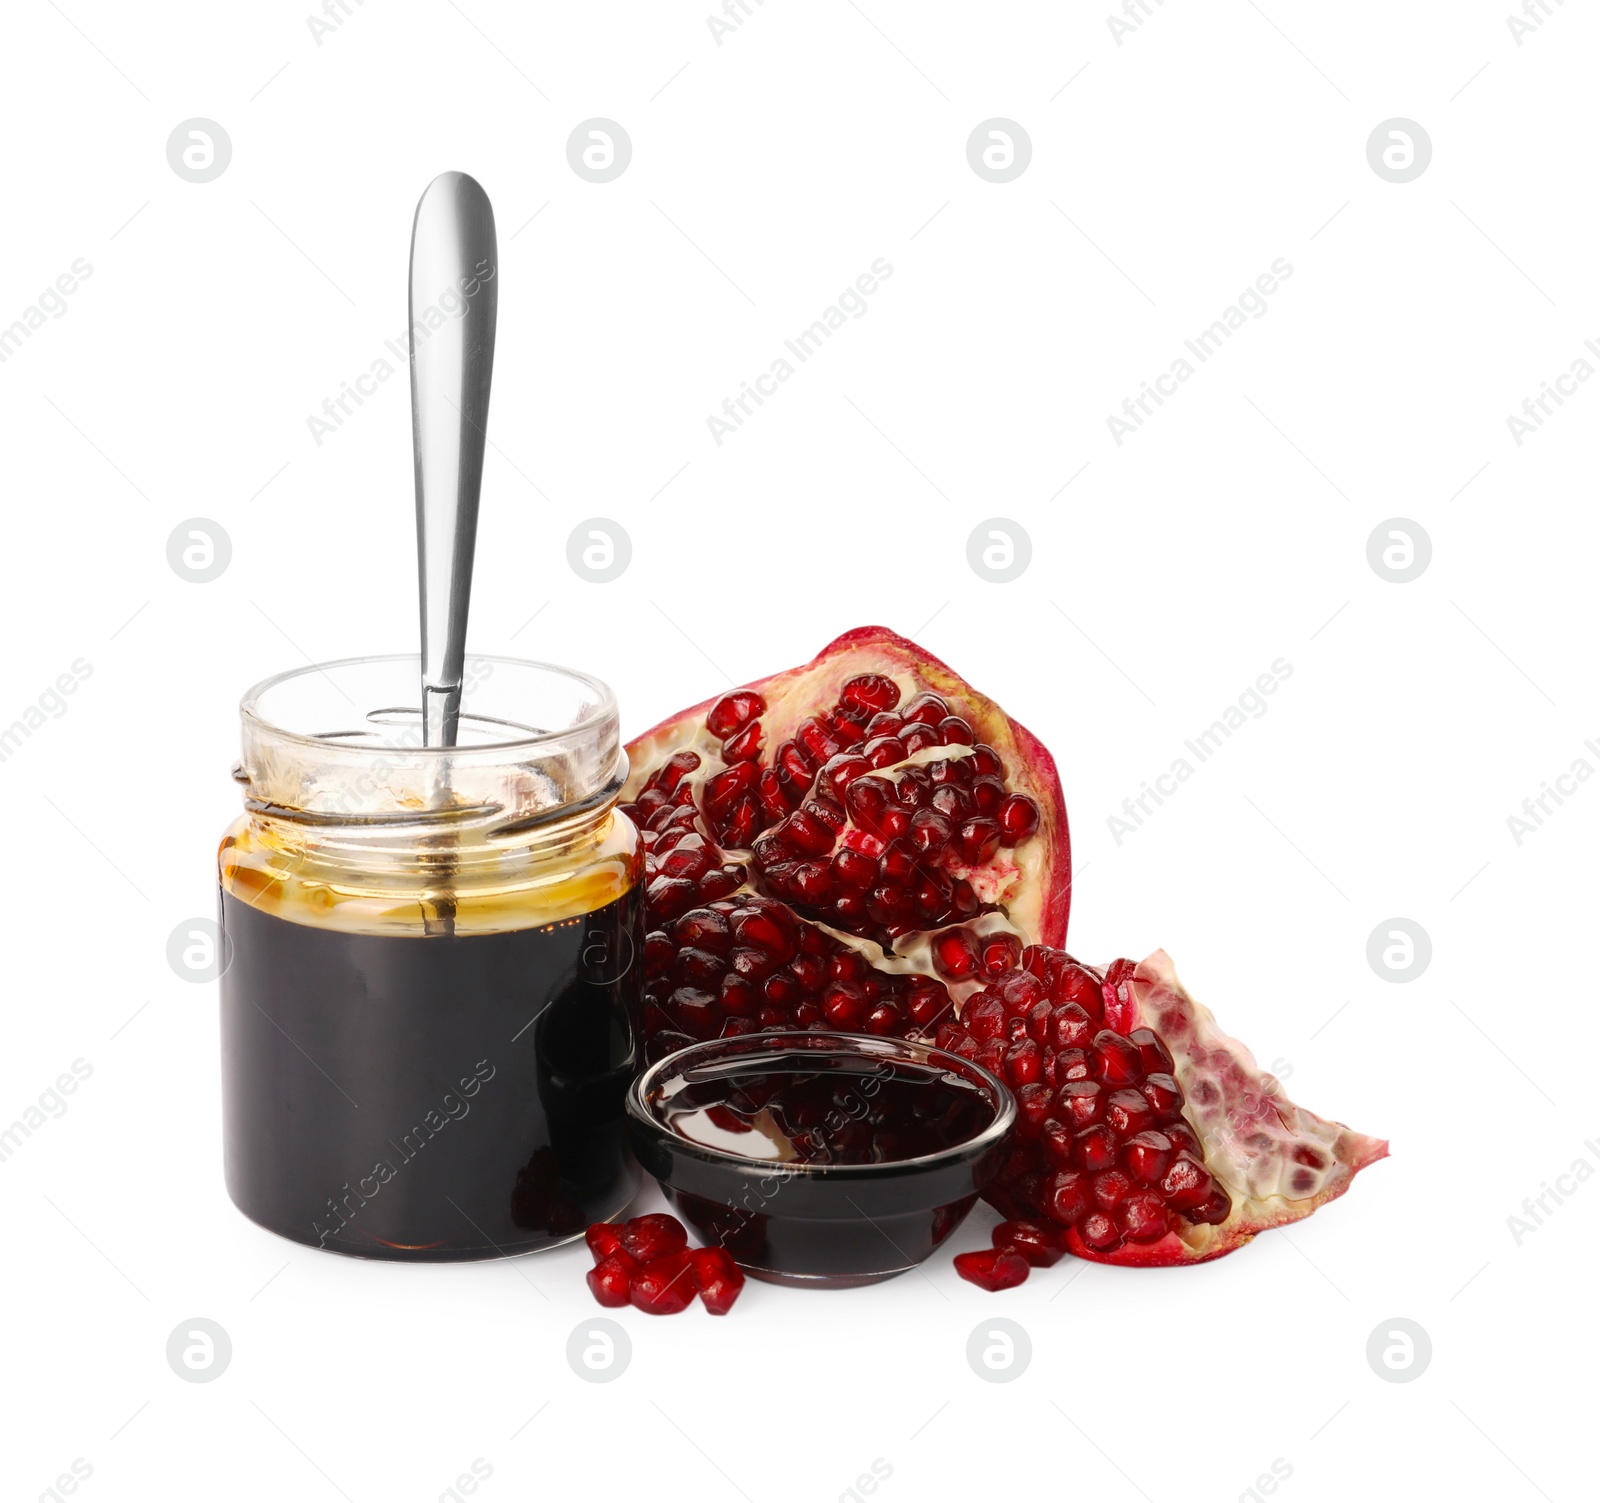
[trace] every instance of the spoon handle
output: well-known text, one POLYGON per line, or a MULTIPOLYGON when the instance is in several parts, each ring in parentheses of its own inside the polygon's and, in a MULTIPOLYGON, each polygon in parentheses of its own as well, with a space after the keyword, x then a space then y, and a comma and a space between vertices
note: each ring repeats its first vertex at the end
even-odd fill
POLYGON ((456 739, 495 340, 497 308, 497 246, 492 206, 480 185, 469 176, 451 171, 432 180, 419 201, 413 226, 408 302, 421 624, 421 683, 425 745, 453 746, 456 739))

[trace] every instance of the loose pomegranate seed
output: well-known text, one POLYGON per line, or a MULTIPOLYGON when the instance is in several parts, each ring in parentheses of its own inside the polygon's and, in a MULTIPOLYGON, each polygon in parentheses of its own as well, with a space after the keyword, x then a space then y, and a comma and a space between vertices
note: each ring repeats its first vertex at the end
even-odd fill
POLYGON ((629 1287, 629 1298, 634 1307, 650 1314, 675 1314, 686 1308, 696 1294, 691 1259, 685 1251, 680 1250, 664 1254, 644 1264, 632 1276, 629 1287))
POLYGON ((648 1264, 665 1255, 682 1251, 688 1245, 686 1228, 672 1215, 657 1213, 631 1219, 622 1226, 619 1237, 621 1248, 639 1263, 648 1264))
POLYGON ((615 1224, 602 1222, 591 1225, 586 1231, 585 1240, 596 1264, 613 1255, 621 1249, 621 1228, 615 1224))
POLYGON ((745 1277, 724 1247, 708 1247, 693 1250, 690 1255, 692 1277, 706 1311, 714 1315, 726 1314, 744 1287, 745 1277))
POLYGON ((952 1261, 959 1276, 985 1290, 994 1292, 1019 1285, 1027 1279, 1030 1265, 1022 1255, 1007 1248, 996 1247, 957 1255, 952 1261))
POLYGON ((586 1281, 597 1302, 606 1307, 620 1307, 629 1304, 633 1278, 639 1271, 639 1264, 626 1254, 618 1251, 600 1260, 586 1275, 586 1281))
POLYGON ((996 1225, 992 1234, 993 1245, 1019 1254, 1033 1267, 1050 1267, 1060 1260, 1066 1251, 1058 1228, 1028 1221, 1008 1220, 996 1225))

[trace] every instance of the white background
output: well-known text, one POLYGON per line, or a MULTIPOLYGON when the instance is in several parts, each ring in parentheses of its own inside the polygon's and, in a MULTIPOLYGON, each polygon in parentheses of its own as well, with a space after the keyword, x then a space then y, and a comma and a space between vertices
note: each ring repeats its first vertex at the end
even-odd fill
MULTIPOLYGON (((1600 1165, 1591 932, 1599 788, 1588 782, 1518 845, 1506 820, 1600 736, 1592 658, 1595 382, 1517 446, 1505 420, 1600 335, 1593 285, 1596 16, 1573 3, 1516 44, 1501 1, 1164 4, 1118 45, 1098 5, 913 5, 907 0, 769 0, 717 45, 702 0, 525 7, 498 0, 363 4, 318 46, 300 5, 14 0, 4 18, 7 231, 0 239, 0 326, 81 256, 94 272, 4 365, 6 724, 81 657, 93 674, 5 763, 8 1042, 0 1055, 0 1121, 19 1115, 80 1057, 94 1074, 0 1169, 5 1277, 5 1495, 33 1500, 81 1457, 84 1498, 440 1499, 477 1457, 494 1469, 478 1496, 838 1499, 880 1458, 888 1500, 1036 1490, 1111 1499, 1243 1498, 1277 1459, 1293 1468, 1279 1498, 1578 1497, 1589 1492, 1597 1188, 1587 1182, 1519 1242, 1506 1220, 1579 1157, 1600 1165), (1038 732, 1060 758, 1078 859, 1071 948, 1093 962, 1167 947, 1192 990, 1310 1107, 1393 1141, 1394 1155, 1318 1216, 1203 1269, 1150 1274, 1068 1262, 996 1297, 956 1280, 948 1259, 871 1291, 813 1295, 751 1284, 728 1320, 615 1313, 634 1340, 630 1370, 604 1387, 578 1381, 563 1353, 590 1303, 581 1248, 510 1264, 400 1268, 329 1257, 270 1237, 234 1212, 221 1186, 215 993, 168 968, 167 935, 213 907, 215 839, 234 813, 235 702, 245 685, 304 660, 409 648, 415 629, 410 423, 403 370, 319 447, 305 421, 403 330, 410 217, 425 182, 450 167, 478 176, 498 210, 503 275, 472 646, 583 665, 618 687, 630 733, 723 686, 802 661, 846 627, 877 620, 919 637, 1038 732), (894 267, 867 309, 720 447, 704 421, 880 256, 894 267), (1105 421, 1279 257, 1294 268, 1266 308, 1121 447, 1105 421), (1280 656, 1294 668, 1268 709, 1120 844, 1106 820, 1280 656), (974 1326, 1003 1313, 1031 1334, 1032 1366, 1010 1385, 979 1382, 964 1356, 974 1326), (217 1382, 179 1383, 163 1356, 169 1331, 195 1315, 221 1323, 235 1354, 217 1382), (626 127, 634 160, 611 184, 583 182, 566 162, 568 133, 594 115, 626 127), (627 530, 633 563, 614 584, 587 584, 566 563, 567 534, 593 516, 627 530), (1432 1364, 1410 1384, 1380 1382, 1364 1355, 1371 1331, 1398 1316, 1429 1332, 1432 1364), (965 560, 970 531, 997 516, 1027 531, 1033 561, 1014 584, 984 582, 965 560), (232 564, 208 585, 180 579, 165 558, 169 532, 197 516, 228 532, 232 564), (1421 524, 1434 551, 1420 579, 1395 585, 1368 566, 1368 534, 1394 516, 1421 524), (168 168, 167 135, 195 115, 225 126, 233 162, 204 186, 168 168), (1427 973, 1395 986, 1368 967, 1368 934, 1399 915, 1432 936, 1427 973), (1032 137, 1029 170, 997 186, 968 167, 968 134, 999 115, 1032 137), (1405 185, 1368 167, 1368 134, 1396 115, 1426 128, 1432 165, 1405 185)), ((987 1241, 980 1211, 949 1250, 987 1241)))

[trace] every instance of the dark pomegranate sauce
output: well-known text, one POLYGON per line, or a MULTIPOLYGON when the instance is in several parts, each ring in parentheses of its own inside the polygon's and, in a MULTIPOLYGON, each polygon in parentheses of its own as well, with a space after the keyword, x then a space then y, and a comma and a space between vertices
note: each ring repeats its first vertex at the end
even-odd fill
POLYGON ((973 1138, 994 1119, 994 1108, 975 1085, 934 1067, 907 1060, 872 1060, 835 1055, 821 1067, 799 1068, 784 1065, 756 1074, 743 1061, 733 1061, 719 1070, 704 1070, 660 1102, 664 1121, 676 1134, 700 1145, 774 1163, 861 1165, 886 1163, 931 1155, 973 1138))

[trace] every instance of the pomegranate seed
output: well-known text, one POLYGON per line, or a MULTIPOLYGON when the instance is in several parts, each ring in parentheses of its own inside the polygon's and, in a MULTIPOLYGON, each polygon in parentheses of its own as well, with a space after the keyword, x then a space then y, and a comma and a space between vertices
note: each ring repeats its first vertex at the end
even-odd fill
POLYGON ((1059 1085, 1088 1082, 1092 1079, 1093 1070, 1091 1057, 1087 1050, 1076 1048, 1058 1050, 1056 1054, 1056 1067, 1059 1085))
POLYGON ((950 712, 944 700, 931 691, 921 691, 902 707, 901 714, 906 721, 931 726, 939 724, 950 712))
POLYGON ((1120 1205, 1133 1192, 1133 1185, 1128 1176, 1119 1170, 1111 1169, 1094 1175, 1091 1185, 1091 1196, 1101 1210, 1110 1211, 1120 1205))
POLYGON ((713 705, 706 718, 707 729, 720 740, 724 740, 744 728, 754 718, 764 713, 766 706, 763 697, 752 690, 735 690, 720 697, 713 705))
POLYGON ((1028 1036, 1040 1045, 1048 1045, 1050 1041, 1052 1010, 1048 1001, 1041 999, 1030 1007, 1027 1011, 1025 1020, 1028 1036))
POLYGON ((1054 1169, 1067 1170, 1074 1167, 1075 1159, 1072 1128, 1051 1117, 1044 1122, 1039 1134, 1041 1151, 1046 1162, 1054 1169))
POLYGON ((1105 1103, 1103 1087, 1097 1082, 1085 1080, 1067 1081, 1058 1088, 1057 1107, 1068 1127, 1075 1132, 1098 1124, 1103 1120, 1105 1103))
POLYGON ((1196 1136, 1186 1123, 1180 1120, 1172 1120, 1163 1123, 1160 1129, 1172 1144, 1175 1152, 1187 1152, 1197 1160, 1203 1162, 1205 1156, 1196 1136))
POLYGON ((1014 1089, 1039 1081, 1042 1068, 1041 1047, 1033 1040, 1025 1038, 1021 1041, 1013 1044, 1006 1057, 1005 1066, 1005 1078, 1014 1089))
POLYGON ((865 1019, 865 1031, 872 1034, 883 1035, 893 1032, 904 1022, 903 1015, 892 1003, 883 1002, 872 1008, 865 1019))
POLYGON ((1025 971, 1020 971, 1005 977, 996 988, 1005 1003, 1008 1012, 1017 1015, 1024 1015, 1037 1003, 1045 998, 1045 987, 1043 982, 1025 971))
POLYGON ((911 841, 918 851, 925 856, 934 857, 943 851, 950 838, 954 828, 949 818, 931 809, 920 809, 913 815, 911 827, 911 841))
POLYGON ((1164 1043, 1150 1028, 1139 1028, 1129 1034, 1129 1041, 1138 1048, 1145 1073, 1149 1074, 1158 1072, 1170 1075, 1174 1068, 1173 1056, 1164 1043))
POLYGON ((613 1223, 602 1222, 591 1225, 585 1233, 585 1240, 596 1265, 621 1250, 621 1228, 613 1223))
POLYGON ((862 753, 874 769, 882 769, 904 761, 907 753, 907 748, 899 737, 885 736, 868 741, 862 749, 862 753))
POLYGON ((840 704, 873 711, 892 710, 900 701, 900 690, 893 680, 883 675, 869 673, 854 677, 846 682, 841 691, 840 704))
POLYGON ((724 1247, 707 1247, 693 1250, 690 1254, 692 1279, 706 1310, 713 1315, 726 1314, 744 1287, 745 1277, 724 1247))
POLYGON ((742 1017, 754 1017, 760 1005, 759 995, 755 987, 747 978, 734 974, 723 976, 720 988, 720 1003, 725 1012, 742 1017))
POLYGON ((970 795, 962 788, 946 785, 935 787, 930 797, 930 807, 949 818, 955 826, 965 822, 974 816, 976 807, 970 795))
POLYGON ((1064 1226, 1077 1225, 1089 1209, 1088 1190, 1084 1175, 1074 1169, 1055 1172, 1046 1182, 1041 1195, 1042 1202, 1053 1220, 1064 1226))
POLYGON ((680 1252, 688 1245, 686 1228, 673 1216, 661 1212, 631 1219, 623 1225, 620 1231, 621 1249, 641 1264, 648 1264, 665 1255, 680 1252))
POLYGON ((678 987, 668 999, 667 1009, 676 1024, 693 1038, 708 1039, 715 1037, 722 1023, 722 1016, 715 997, 702 989, 691 987, 678 987))
POLYGON ((1211 1191, 1198 1206, 1187 1209, 1181 1213, 1192 1223, 1220 1225, 1228 1219, 1232 1209, 1232 1202, 1227 1192, 1219 1185, 1213 1184, 1211 1191))
POLYGON ((1121 1166, 1135 1182, 1146 1186, 1158 1185, 1171 1162, 1173 1149, 1171 1140, 1160 1131, 1146 1130, 1134 1135, 1124 1143, 1120 1156, 1121 1166))
POLYGON ((1167 1233, 1168 1225, 1168 1213, 1159 1196, 1148 1190, 1130 1195, 1122 1204, 1118 1219, 1125 1235, 1129 1241, 1142 1244, 1158 1240, 1167 1233))
POLYGON ((942 745, 958 744, 971 745, 975 743, 975 736, 972 728, 968 722, 956 716, 947 716, 938 722, 937 728, 941 734, 942 745))
POLYGON ((1106 1102, 1105 1120, 1108 1126, 1120 1136, 1130 1137, 1153 1126, 1154 1118, 1147 1102, 1138 1090, 1131 1088, 1123 1088, 1111 1093, 1106 1102))
POLYGON ((1112 1218, 1103 1212, 1097 1211, 1084 1218, 1078 1225, 1078 1235, 1091 1250, 1102 1253, 1112 1251, 1121 1244, 1122 1238, 1121 1232, 1112 1218))
POLYGON ((1155 1073, 1147 1076, 1140 1086, 1141 1092, 1158 1120, 1175 1115, 1183 1103, 1183 1094, 1171 1074, 1155 1073))
POLYGON ((1138 1084, 1144 1073, 1139 1049, 1127 1039, 1109 1029, 1103 1029, 1094 1038, 1095 1076, 1113 1087, 1138 1084))
POLYGON ((1014 969, 1019 962, 1022 950, 1021 941, 1013 934, 997 934, 986 938, 981 942, 980 955, 980 970, 985 980, 993 980, 1005 975, 1014 969))
POLYGON ((722 743, 721 754, 723 761, 728 764, 750 761, 759 756, 764 743, 764 733, 761 721, 755 720, 722 743))
POLYGON ((1007 1220, 994 1227, 992 1238, 994 1246, 1012 1251, 1023 1257, 1033 1267, 1051 1267, 1063 1257, 1066 1249, 1056 1228, 1029 1221, 1007 1220))
POLYGON ((1164 1174, 1158 1187, 1166 1205, 1182 1213, 1200 1207, 1211 1194, 1213 1183, 1212 1177, 1199 1161, 1187 1153, 1178 1153, 1164 1174))
POLYGON ((629 1305, 632 1282, 640 1270, 637 1262, 626 1254, 618 1251, 600 1260, 586 1275, 586 1282, 598 1303, 607 1307, 619 1307, 629 1305))
POLYGON ((1089 1043, 1094 1031, 1094 1025, 1088 1013, 1076 1002, 1066 1002, 1053 1007, 1051 1014, 1051 1033, 1048 1042, 1058 1049, 1081 1048, 1089 1043))
POLYGON ((997 1247, 957 1255, 953 1260, 955 1269, 959 1276, 985 1290, 993 1292, 1019 1285, 1025 1281, 1029 1272, 1029 1262, 1017 1252, 997 1247))
POLYGON ((913 811, 927 805, 931 797, 932 789, 931 778, 924 767, 914 766, 905 769, 897 778, 894 785, 896 800, 904 807, 913 811))
POLYGON ((1073 1155, 1076 1167, 1091 1173, 1108 1170, 1115 1164, 1117 1153, 1117 1138, 1109 1126, 1102 1123, 1077 1133, 1074 1139, 1073 1155))
POLYGON ((963 1011, 962 1022, 973 1038, 981 1042, 1000 1037, 1005 1028, 1006 1016, 1003 1004, 999 998, 985 994, 979 994, 979 998, 969 1002, 963 1011))
POLYGON ((829 759, 822 769, 820 776, 824 784, 839 798, 843 798, 848 785, 859 777, 871 771, 871 765, 864 757, 854 753, 842 753, 829 759))
POLYGON ((988 777, 977 777, 972 782, 970 793, 974 806, 979 814, 985 816, 992 816, 996 814, 1007 796, 1004 785, 998 778, 988 777))
POLYGON ((953 979, 963 979, 975 974, 979 966, 978 947, 972 936, 963 929, 954 929, 939 935, 933 943, 933 959, 935 967, 942 976, 953 979))
POLYGON ((720 981, 725 971, 725 962, 715 954, 692 947, 679 950, 675 963, 675 972, 678 980, 685 983, 701 985, 720 981))
POLYGON ((902 732, 900 738, 908 754, 914 754, 923 750, 942 744, 939 734, 935 729, 926 725, 915 725, 902 732))
POLYGON ((869 886, 877 875, 878 867, 873 858, 861 852, 846 847, 839 850, 833 855, 831 866, 835 879, 846 887, 858 890, 869 886))
POLYGON ((631 1304, 645 1313, 661 1315, 679 1313, 691 1303, 696 1292, 692 1261, 684 1250, 664 1254, 646 1263, 632 1276, 629 1293, 631 1304))
MULTIPOLYGON (((1050 1117, 1053 1105, 1053 1093, 1048 1085, 1041 1082, 1033 1082, 1021 1086, 1016 1092, 1018 1112, 1017 1123, 1017 1134, 1020 1141, 1032 1141, 1038 1138, 1050 1117)), ((1054 1123, 1054 1127, 1060 1128, 1060 1123, 1054 1123)))
POLYGON ((1033 800, 1025 795, 1014 793, 1007 797, 1000 807, 997 816, 1002 833, 1002 842, 1007 846, 1015 846, 1028 838, 1037 831, 1040 821, 1039 809, 1033 800))
POLYGON ((903 718, 896 714, 885 711, 874 714, 865 727, 865 738, 870 739, 882 736, 897 736, 905 725, 903 718))
POLYGON ((958 829, 952 843, 953 847, 963 862, 969 866, 979 866, 990 860, 1000 848, 1000 825, 992 818, 980 817, 965 822, 958 829))

